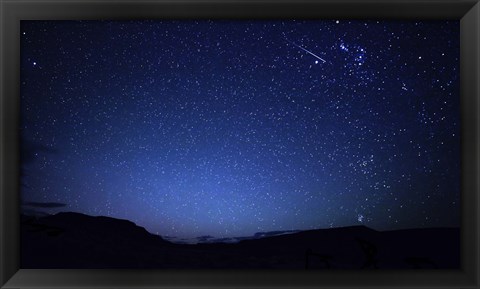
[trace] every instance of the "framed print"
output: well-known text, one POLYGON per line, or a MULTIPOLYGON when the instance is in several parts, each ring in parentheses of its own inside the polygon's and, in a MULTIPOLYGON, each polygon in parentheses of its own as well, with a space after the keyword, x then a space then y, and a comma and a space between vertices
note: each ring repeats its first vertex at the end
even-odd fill
POLYGON ((289 287, 422 287, 477 288, 478 260, 478 115, 479 7, 476 1, 403 2, 321 1, 228 1, 224 2, 112 1, 2 1, 2 202, 1 288, 44 287, 289 287))

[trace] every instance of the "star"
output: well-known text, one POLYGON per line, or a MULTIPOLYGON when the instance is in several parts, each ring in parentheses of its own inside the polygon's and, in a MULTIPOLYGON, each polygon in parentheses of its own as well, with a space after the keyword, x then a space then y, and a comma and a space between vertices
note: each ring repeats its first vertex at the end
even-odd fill
POLYGON ((363 223, 364 217, 362 214, 359 214, 357 217, 358 222, 363 223))

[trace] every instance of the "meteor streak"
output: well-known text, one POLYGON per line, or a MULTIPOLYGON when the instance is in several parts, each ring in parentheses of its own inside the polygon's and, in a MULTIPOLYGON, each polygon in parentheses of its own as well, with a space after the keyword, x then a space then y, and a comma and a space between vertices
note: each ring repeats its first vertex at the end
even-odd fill
POLYGON ((287 40, 287 41, 295 46, 300 49, 310 54, 320 60, 324 63, 327 61, 323 59, 317 55, 306 49, 292 42, 287 40))

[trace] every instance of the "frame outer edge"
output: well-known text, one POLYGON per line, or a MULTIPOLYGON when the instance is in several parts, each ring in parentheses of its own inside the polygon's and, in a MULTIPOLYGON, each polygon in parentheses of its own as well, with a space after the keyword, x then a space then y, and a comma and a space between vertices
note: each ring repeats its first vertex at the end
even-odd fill
MULTIPOLYGON (((0 64, 0 212, 4 212, 3 211, 3 203, 4 205, 3 196, 3 172, 4 168, 3 155, 3 145, 4 141, 3 132, 3 118, 1 117, 3 108, 4 107, 3 102, 4 89, 3 84, 3 72, 4 66, 0 64)), ((0 59, 0 63, 4 63, 3 49, 3 32, 5 24, 3 13, 3 2, 4 1, 0 0, 0 59)), ((4 220, 3 215, 0 213, 0 256, 3 256, 4 248, 4 228, 3 224, 4 220)), ((0 257, 0 287, 4 285, 6 281, 4 270, 5 270, 4 258, 0 257)))
MULTIPOLYGON (((12 189, 18 189, 18 182, 8 180, 8 176, 15 177, 19 173, 14 171, 6 172, 7 164, 16 161, 17 156, 7 155, 6 152, 10 152, 12 148, 18 147, 18 134, 12 134, 7 129, 7 123, 18 125, 18 119, 14 119, 16 111, 11 111, 11 107, 18 108, 18 97, 14 100, 7 96, 7 92, 18 92, 18 88, 15 83, 19 83, 19 70, 18 66, 10 75, 5 74, 6 68, 20 59, 6 59, 4 56, 19 50, 19 42, 11 43, 4 42, 8 34, 16 34, 18 40, 18 25, 13 29, 7 23, 18 20, 18 10, 8 14, 8 7, 12 7, 15 1, 7 0, 0 0, 0 111, 1 115, 0 122, 0 248, 0 288, 18 288, 19 284, 7 281, 15 274, 19 267, 19 254, 14 250, 19 248, 19 244, 11 244, 20 236, 9 236, 7 232, 18 232, 19 224, 13 222, 6 217, 18 212, 18 208, 13 208, 18 202, 18 196, 13 197, 5 193, 12 189)), ((470 22, 474 24, 473 30, 476 32, 476 36, 467 41, 470 46, 469 50, 473 49, 473 53, 469 53, 471 60, 466 71, 471 74, 467 82, 470 86, 469 95, 474 98, 467 105, 468 111, 472 113, 469 117, 471 129, 472 125, 475 133, 467 139, 472 142, 468 145, 472 154, 469 162, 474 170, 470 185, 473 186, 470 208, 468 217, 475 219, 470 223, 469 232, 472 227, 475 231, 474 236, 463 233, 462 237, 466 236, 471 239, 467 244, 472 245, 475 250, 470 264, 475 271, 468 271, 469 277, 473 277, 467 287, 459 286, 463 288, 479 288, 480 273, 479 269, 480 251, 478 224, 480 201, 479 192, 480 146, 480 104, 479 95, 480 87, 479 83, 480 75, 480 5, 478 1, 469 12, 470 22)), ((166 286, 162 288, 201 288, 203 287, 178 286, 166 286)), ((87 286, 73 286, 72 288, 95 288, 87 286)), ((31 1, 31 3, 42 3, 43 1, 31 1)), ((467 156, 461 161, 468 161, 467 156)), ((101 286, 105 288, 115 288, 108 286, 101 286)), ((55 4, 61 1, 50 1, 55 4)), ((237 288, 242 286, 233 286, 230 288, 237 288)), ((88 0, 84 3, 94 2, 88 0)), ((29 1, 18 1, 25 3, 29 1)), ((425 289, 433 287, 422 287, 425 289)), ((471 3, 476 1, 466 1, 471 3)), ((464 72, 464 68, 459 71, 464 72)), ((33 288, 43 288, 39 286, 33 288)))
POLYGON ((475 116, 476 120, 475 125, 476 125, 475 130, 476 141, 475 139, 476 153, 475 160, 476 164, 475 191, 473 195, 475 198, 475 212, 472 216, 474 221, 472 228, 474 231, 473 246, 472 246, 475 251, 473 256, 474 262, 473 267, 476 272, 472 272, 476 288, 480 288, 480 244, 480 234, 479 230, 480 220, 479 221, 480 213, 480 169, 480 2, 477 2, 475 6, 471 9, 474 14, 474 26, 475 34, 474 41, 475 39, 474 52, 475 59, 474 68, 474 96, 476 100, 476 112, 475 116))
POLYGON ((480 171, 480 61, 480 2, 477 2, 464 16, 461 20, 460 37, 461 46, 460 49, 460 82, 461 86, 460 90, 461 100, 461 127, 462 141, 461 145, 462 153, 461 164, 462 170, 461 179, 462 189, 462 219, 461 236, 462 252, 461 256, 466 258, 460 261, 462 268, 471 286, 462 288, 480 288, 479 282, 480 278, 479 261, 480 263, 480 235, 479 231, 480 187, 479 175, 480 171), (468 61, 461 59, 468 55, 468 61))
POLYGON ((0 122, 0 239, 0 283, 1 289, 16 274, 19 269, 20 246, 19 241, 19 217, 15 218, 10 217, 19 215, 19 202, 20 198, 19 194, 12 194, 11 191, 17 192, 19 188, 18 154, 19 150, 18 144, 19 140, 18 135, 18 130, 11 130, 10 127, 18 127, 19 99, 16 95, 19 95, 19 84, 20 75, 19 58, 6 56, 15 55, 20 49, 19 36, 17 32, 19 28, 17 11, 12 11, 12 3, 5 0, 0 0, 0 17, 1 21, 0 36, 0 67, 0 111, 1 115, 0 122), (17 41, 7 41, 7 39, 16 39, 17 41), (7 68, 15 68, 8 70, 7 74, 7 68), (14 27, 12 30, 12 23, 14 27))

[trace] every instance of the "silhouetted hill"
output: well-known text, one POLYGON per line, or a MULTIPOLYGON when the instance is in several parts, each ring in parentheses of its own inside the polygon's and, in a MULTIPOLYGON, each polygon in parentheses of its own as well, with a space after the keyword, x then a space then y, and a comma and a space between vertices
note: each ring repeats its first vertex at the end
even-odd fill
MULTIPOLYGON (((254 235, 255 239, 244 239, 237 243, 205 243, 193 245, 171 243, 156 235, 151 234, 132 222, 108 217, 94 217, 77 213, 59 213, 43 217, 34 217, 22 216, 21 237, 22 242, 21 259, 21 268, 206 268, 219 268, 242 269, 254 268, 315 269, 383 269, 440 268, 458 269, 460 262, 460 230, 456 228, 434 228, 401 230, 380 232, 364 226, 357 226, 294 232, 289 231, 263 232, 254 235)), ((211 240, 212 236, 201 236, 200 240, 211 240)))
POLYGON ((22 216, 21 238, 22 244, 21 258, 27 268, 41 267, 52 268, 98 267, 98 266, 127 268, 140 266, 149 260, 149 252, 158 246, 165 247, 173 244, 164 240, 159 236, 151 234, 144 229, 127 220, 123 220, 107 217, 95 217, 77 213, 67 212, 38 218, 22 216))
POLYGON ((170 244, 170 242, 164 240, 159 236, 150 233, 143 228, 128 220, 119 219, 102 216, 91 216, 79 213, 69 212, 62 212, 55 215, 51 215, 41 218, 41 222, 50 226, 62 228, 74 228, 74 230, 67 230, 65 233, 71 237, 80 238, 87 236, 90 238, 94 237, 100 240, 117 240, 116 242, 123 240, 128 240, 129 243, 136 243, 156 245, 161 244, 170 244))
POLYGON ((458 228, 427 228, 380 232, 364 226, 353 226, 337 228, 312 230, 260 239, 240 241, 239 247, 249 248, 245 251, 254 252, 258 255, 269 256, 287 248, 291 255, 289 260, 296 259, 298 263, 302 260, 310 259, 307 266, 314 268, 343 268, 347 269, 362 268, 413 268, 417 267, 426 268, 458 268, 460 251, 460 232, 458 228), (304 252, 304 256, 300 257, 300 252, 304 252))

